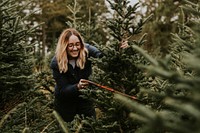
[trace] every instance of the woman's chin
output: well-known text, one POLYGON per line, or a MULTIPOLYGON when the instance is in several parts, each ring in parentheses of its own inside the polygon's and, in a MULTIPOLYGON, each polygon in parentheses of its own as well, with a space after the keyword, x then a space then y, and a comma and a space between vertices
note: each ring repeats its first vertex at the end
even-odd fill
POLYGON ((73 58, 77 58, 78 56, 78 54, 71 54, 72 59, 73 58))

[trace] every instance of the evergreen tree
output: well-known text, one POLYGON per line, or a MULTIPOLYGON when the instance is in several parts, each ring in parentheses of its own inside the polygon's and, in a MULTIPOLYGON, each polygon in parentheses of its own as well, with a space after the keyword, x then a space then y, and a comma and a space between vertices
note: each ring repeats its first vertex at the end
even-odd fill
POLYGON ((123 41, 128 41, 129 45, 136 44, 140 46, 144 43, 144 39, 145 35, 141 36, 140 40, 134 40, 134 38, 137 34, 141 33, 142 27, 146 20, 141 19, 137 22, 135 15, 136 9, 138 8, 138 4, 134 5, 129 5, 128 6, 129 2, 125 0, 116 1, 115 2, 107 1, 110 3, 111 7, 114 11, 114 17, 109 20, 107 24, 109 28, 110 40, 105 44, 99 47, 104 55, 104 57, 100 59, 95 60, 96 65, 101 72, 96 75, 94 80, 108 86, 112 87, 117 88, 121 91, 133 95, 138 93, 138 89, 139 83, 143 78, 141 71, 137 68, 136 64, 140 63, 144 63, 141 56, 135 52, 135 50, 130 47, 127 49, 121 49, 120 46, 123 41))
POLYGON ((31 34, 33 29, 28 29, 24 23, 23 22, 23 18, 18 15, 19 10, 17 10, 17 6, 14 1, 15 0, 3 0, 3 1, 0 6, 1 17, 0 28, 1 26, 0 32, 1 30, 0 50, 1 50, 0 54, 1 62, 0 68, 1 72, 0 77, 0 85, 1 91, 0 89, 1 110, 3 110, 8 111, 14 104, 15 106, 15 102, 20 102, 23 98, 23 92, 29 89, 32 85, 31 75, 32 73, 32 61, 31 63, 32 55, 31 57, 32 50, 32 46, 33 45, 28 42, 28 35, 31 34))
POLYGON ((199 48, 200 38, 199 40, 200 33, 199 28, 200 24, 199 19, 200 15, 199 8, 199 3, 195 3, 185 0, 183 6, 181 6, 181 15, 182 21, 178 24, 179 30, 178 34, 176 33, 172 34, 173 42, 170 46, 172 48, 170 52, 171 56, 166 56, 166 59, 156 60, 151 57, 144 51, 140 48, 134 45, 133 47, 146 57, 152 64, 148 66, 144 66, 148 71, 151 75, 155 76, 155 80, 151 83, 153 87, 143 89, 142 92, 153 102, 149 102, 147 106, 142 105, 120 96, 115 97, 133 111, 129 116, 135 121, 139 121, 145 125, 141 127, 136 132, 149 133, 174 132, 175 133, 187 133, 192 132, 196 133, 200 132, 199 124, 200 118, 200 106, 199 99, 200 95, 199 90, 199 61, 200 63, 199 54, 199 48), (158 108, 151 108, 153 103, 158 108))
MULTIPOLYGON (((53 132, 55 133, 60 131, 58 126, 55 122, 55 118, 52 113, 52 95, 41 93, 38 88, 45 87, 42 82, 39 87, 33 83, 42 80, 37 78, 35 80, 33 77, 33 44, 28 39, 33 36, 36 27, 28 27, 31 25, 27 25, 26 16, 21 15, 21 11, 25 9, 25 7, 21 7, 17 4, 15 0, 3 0, 0 4, 0 56, 1 60, 0 67, 1 74, 0 75, 0 98, 1 102, 0 107, 0 132, 4 133, 23 132, 31 132, 35 133, 42 132, 53 132), (36 89, 35 91, 34 86, 36 89), (51 125, 54 124, 54 126, 51 125)), ((43 80, 49 81, 47 78, 43 80)), ((49 86, 52 84, 46 84, 49 86)))

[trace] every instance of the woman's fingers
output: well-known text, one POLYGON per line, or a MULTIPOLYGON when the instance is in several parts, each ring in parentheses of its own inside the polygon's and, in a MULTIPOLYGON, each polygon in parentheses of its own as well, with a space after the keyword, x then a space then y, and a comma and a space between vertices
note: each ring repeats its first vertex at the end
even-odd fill
POLYGON ((119 47, 123 49, 128 47, 129 45, 128 46, 128 41, 124 41, 120 44, 122 45, 119 47))
POLYGON ((89 84, 86 80, 82 79, 80 81, 82 85, 88 85, 89 84))
POLYGON ((86 80, 82 79, 79 81, 79 85, 80 89, 82 89, 86 88, 89 84, 86 80))

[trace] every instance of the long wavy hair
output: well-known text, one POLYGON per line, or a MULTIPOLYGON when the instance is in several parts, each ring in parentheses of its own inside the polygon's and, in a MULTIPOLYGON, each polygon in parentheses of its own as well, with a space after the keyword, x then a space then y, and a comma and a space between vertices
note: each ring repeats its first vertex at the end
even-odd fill
POLYGON ((58 40, 57 46, 56 48, 55 55, 57 60, 60 73, 65 72, 67 72, 68 68, 68 59, 67 50, 66 52, 67 48, 69 39, 71 35, 73 35, 77 36, 80 41, 81 45, 81 46, 80 50, 79 55, 76 61, 76 65, 81 69, 84 69, 86 60, 86 57, 88 52, 86 48, 84 47, 84 43, 83 39, 80 34, 77 30, 72 28, 67 28, 69 29, 65 29, 61 34, 58 40))

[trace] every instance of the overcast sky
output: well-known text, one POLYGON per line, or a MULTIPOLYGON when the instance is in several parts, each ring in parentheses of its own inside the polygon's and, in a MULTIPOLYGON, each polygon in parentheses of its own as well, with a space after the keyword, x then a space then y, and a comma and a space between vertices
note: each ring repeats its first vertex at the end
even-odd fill
POLYGON ((140 0, 129 0, 131 5, 136 3, 140 0))
MULTIPOLYGON (((133 5, 137 3, 138 2, 140 1, 138 0, 129 0, 131 5, 133 5)), ((107 1, 105 0, 108 5, 109 5, 107 1)))

